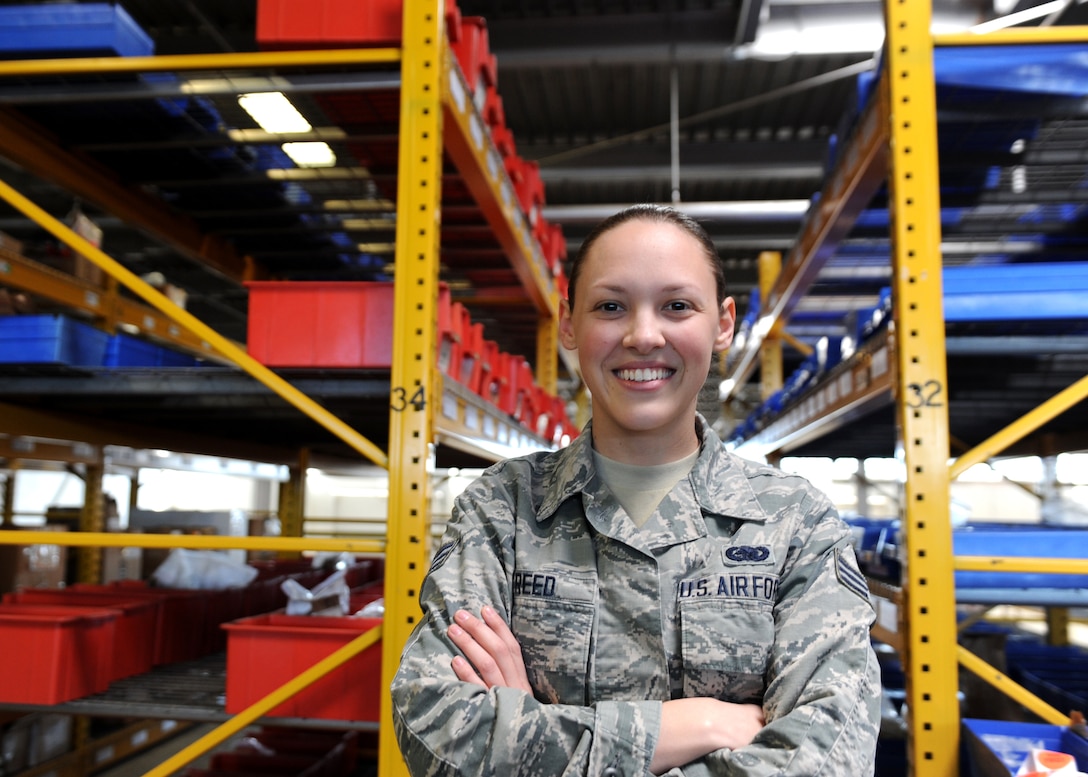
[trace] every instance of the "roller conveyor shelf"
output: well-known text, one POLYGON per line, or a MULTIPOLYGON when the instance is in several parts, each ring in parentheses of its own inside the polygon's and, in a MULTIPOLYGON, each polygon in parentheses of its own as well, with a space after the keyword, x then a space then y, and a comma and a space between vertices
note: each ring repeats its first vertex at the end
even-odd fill
MULTIPOLYGON (((233 716, 225 711, 226 653, 218 653, 195 660, 155 666, 150 672, 129 677, 113 682, 107 691, 56 705, 43 706, 2 704, 0 708, 20 712, 48 711, 54 713, 110 718, 139 718, 218 723, 229 720, 233 716)), ((262 718, 262 723, 307 728, 378 730, 375 723, 303 718, 262 718)))

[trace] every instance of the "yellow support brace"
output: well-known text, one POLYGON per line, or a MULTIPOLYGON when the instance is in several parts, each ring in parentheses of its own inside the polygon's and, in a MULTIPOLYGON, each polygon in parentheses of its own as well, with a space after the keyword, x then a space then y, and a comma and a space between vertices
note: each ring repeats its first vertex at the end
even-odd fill
POLYGON ((383 633, 381 627, 365 632, 266 696, 144 774, 144 777, 167 777, 245 729, 287 700, 376 643, 383 633))
POLYGON ((957 643, 949 508, 950 486, 947 463, 949 452, 946 362, 944 334, 935 90, 929 0, 890 0, 886 5, 886 57, 881 90, 890 136, 889 209, 892 216, 894 324, 899 455, 904 467, 903 522, 906 550, 902 585, 904 602, 900 612, 907 682, 909 770, 916 777, 953 777, 958 774, 959 713, 957 704, 958 668, 952 646, 957 643))
POLYGON ((951 467, 951 477, 956 478, 972 466, 985 462, 1041 426, 1088 397, 1088 376, 1086 376, 981 443, 974 448, 958 457, 951 467))
POLYGON ((1054 725, 1065 726, 1070 725, 1070 717, 1054 708, 1012 680, 1007 676, 962 646, 956 645, 956 652, 960 663, 967 669, 1029 710, 1033 712, 1045 721, 1054 725))
POLYGON ((441 0, 404 0, 403 9, 402 71, 398 174, 393 341, 395 345, 391 369, 388 532, 385 571, 385 615, 382 662, 382 695, 379 748, 379 776, 408 775, 393 732, 391 701, 387 690, 399 665, 401 651, 420 615, 418 596, 429 556, 429 470, 433 455, 434 408, 438 398, 437 321, 438 259, 443 152, 441 91, 447 80, 446 44, 443 8, 441 0))
POLYGON ((388 467, 387 455, 369 440, 275 373, 253 358, 242 348, 213 330, 190 313, 178 306, 100 249, 82 237, 3 181, 0 181, 0 197, 62 242, 122 283, 132 292, 173 321, 205 341, 219 354, 230 361, 318 423, 378 466, 388 467))

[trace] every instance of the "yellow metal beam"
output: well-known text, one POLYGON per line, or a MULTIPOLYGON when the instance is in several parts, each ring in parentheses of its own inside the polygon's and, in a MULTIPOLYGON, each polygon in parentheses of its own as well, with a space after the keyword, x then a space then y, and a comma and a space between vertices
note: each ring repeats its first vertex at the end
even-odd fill
POLYGON ((1073 384, 1008 426, 993 435, 969 451, 958 457, 950 466, 950 477, 954 479, 976 464, 983 463, 1051 420, 1088 397, 1088 375, 1073 384))
POLYGON ((1088 26, 1069 26, 1023 27, 1010 28, 984 33, 953 33, 936 35, 933 40, 934 46, 942 47, 959 46, 981 46, 1068 43, 1082 43, 1088 40, 1088 26))
POLYGON ((1088 574, 1088 560, 1082 559, 1039 557, 1000 557, 978 556, 955 556, 954 561, 954 569, 958 571, 1011 572, 1045 573, 1050 574, 1088 574))
POLYGON ((276 690, 267 695, 213 730, 144 774, 144 777, 167 777, 224 742, 254 723, 284 702, 379 641, 382 635, 382 627, 377 627, 362 634, 276 690))
POLYGON ((201 535, 179 535, 111 532, 61 532, 26 530, 0 530, 0 544, 29 545, 43 544, 82 547, 98 547, 181 548, 207 550, 241 549, 249 551, 323 551, 359 554, 380 554, 385 551, 386 542, 370 540, 274 537, 249 536, 241 537, 201 535))
POLYGON ((251 52, 216 54, 161 55, 141 57, 120 57, 20 60, 0 62, 0 78, 51 75, 107 74, 192 71, 219 71, 235 69, 260 69, 373 64, 395 64, 401 60, 401 50, 394 48, 375 48, 371 49, 336 49, 305 51, 251 52))
POLYGON ((1070 715, 1062 713, 1042 700, 998 670, 962 646, 956 645, 956 654, 960 664, 986 682, 1037 715, 1045 721, 1054 725, 1065 726, 1070 725, 1070 715))
POLYGON ((437 357, 437 308, 443 150, 443 95, 450 64, 441 0, 403 0, 403 16, 394 299, 393 356, 390 376, 391 388, 388 525, 388 543, 385 567, 385 614, 382 653, 382 689, 378 773, 383 777, 408 774, 393 732, 391 700, 388 691, 406 641, 420 617, 418 595, 430 555, 430 467, 433 461, 436 404, 440 403, 437 357))
POLYGON ((909 772, 916 777, 955 777, 959 770, 958 668, 949 647, 957 642, 949 507, 947 378, 943 318, 943 305, 936 105, 929 0, 894 0, 885 4, 885 62, 880 83, 881 114, 887 116, 890 140, 889 201, 893 244, 894 366, 899 458, 905 470, 902 523, 906 550, 902 584, 904 601, 899 617, 905 632, 903 661, 907 679, 909 772))
POLYGON ((814 349, 806 343, 797 339, 797 338, 787 331, 782 331, 776 335, 784 342, 788 344, 803 355, 807 357, 813 353, 814 349))
POLYGON ((5 182, 0 180, 0 197, 73 249, 122 283, 134 293, 176 323, 210 344, 214 351, 230 361, 345 442, 358 452, 379 466, 388 467, 388 459, 381 449, 265 366, 248 355, 245 350, 222 336, 143 281, 129 270, 25 197, 5 182))

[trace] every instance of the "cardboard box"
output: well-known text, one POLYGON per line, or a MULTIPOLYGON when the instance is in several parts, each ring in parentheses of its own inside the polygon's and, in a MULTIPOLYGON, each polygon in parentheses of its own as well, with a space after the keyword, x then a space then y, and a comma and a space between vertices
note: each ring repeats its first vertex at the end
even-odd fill
POLYGON ((121 580, 140 580, 142 574, 143 554, 141 548, 108 547, 102 549, 102 566, 101 583, 108 583, 121 580))
MULTIPOLYGON (((67 548, 59 545, 0 545, 0 593, 14 591, 20 588, 62 588, 66 582, 67 548)), ((35 531, 67 531, 65 526, 48 525, 34 528, 35 531)))

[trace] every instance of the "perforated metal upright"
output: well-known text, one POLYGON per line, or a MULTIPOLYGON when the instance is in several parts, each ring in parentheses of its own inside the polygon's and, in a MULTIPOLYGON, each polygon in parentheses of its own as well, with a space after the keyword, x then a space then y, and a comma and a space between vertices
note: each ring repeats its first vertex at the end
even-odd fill
POLYGON ((401 650, 419 617, 418 594, 428 560, 429 510, 428 473, 432 460, 437 379, 436 348, 441 181, 443 157, 441 87, 445 70, 444 20, 441 0, 404 0, 395 267, 394 347, 391 370, 388 521, 385 566, 385 618, 382 640, 382 693, 379 750, 379 774, 383 777, 408 774, 394 737, 389 685, 399 663, 401 650))
POLYGON ((959 714, 957 705, 958 671, 955 649, 956 629, 950 517, 949 439, 942 279, 936 107, 930 0, 887 0, 884 93, 890 140, 889 174, 890 208, 892 218, 894 327, 896 361, 897 455, 903 467, 903 525, 905 541, 900 622, 909 714, 908 755, 910 774, 920 777, 952 777, 958 773, 959 714))

